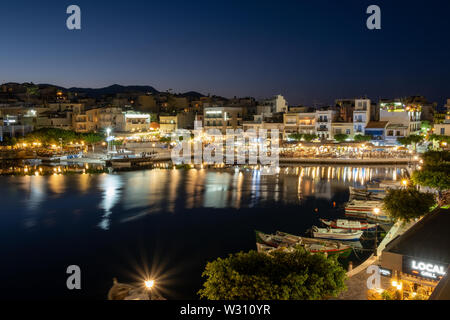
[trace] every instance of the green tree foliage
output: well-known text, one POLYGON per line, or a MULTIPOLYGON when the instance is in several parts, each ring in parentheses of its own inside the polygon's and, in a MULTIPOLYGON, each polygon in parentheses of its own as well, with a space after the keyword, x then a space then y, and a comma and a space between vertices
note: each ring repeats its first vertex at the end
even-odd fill
POLYGON ((416 148, 417 144, 423 142, 424 138, 423 136, 417 135, 411 135, 407 137, 401 137, 397 138, 397 141, 401 144, 405 146, 412 145, 416 148))
POLYGON ((322 254, 311 254, 299 247, 293 252, 273 252, 269 254, 252 251, 246 253, 242 252, 230 255, 224 259, 220 258, 207 264, 202 276, 206 278, 203 288, 199 291, 200 297, 212 300, 313 300, 324 299, 336 296, 345 289, 346 272, 338 262, 336 256, 327 258, 322 254))
POLYGON ((289 135, 289 138, 296 141, 300 141, 302 139, 303 135, 299 133, 293 133, 289 135))
POLYGON ((421 170, 414 171, 412 175, 412 180, 415 184, 428 187, 434 188, 440 191, 442 191, 450 189, 450 151, 429 151, 424 154, 422 158, 424 162, 421 170))
POLYGON ((62 142, 63 146, 71 142, 76 142, 83 141, 88 144, 94 144, 99 142, 103 140, 104 136, 98 133, 76 133, 75 131, 56 128, 42 128, 32 132, 28 134, 24 137, 24 141, 31 143, 36 142, 41 142, 44 146, 48 146, 53 144, 58 145, 62 142))
POLYGON ((355 135, 354 137, 354 141, 359 142, 367 142, 372 140, 372 136, 368 135, 362 135, 358 134, 360 135, 355 135))
POLYGON ((303 138, 306 142, 310 142, 318 137, 316 134, 305 134, 304 133, 303 138))
POLYGON ((11 137, 5 136, 1 142, 0 143, 1 146, 13 146, 17 143, 17 139, 15 137, 11 137))
POLYGON ((346 134, 336 134, 335 136, 334 134, 334 139, 339 142, 343 142, 348 139, 349 136, 346 134))
POLYGON ((426 132, 432 128, 432 126, 430 122, 431 121, 425 120, 421 122, 421 130, 426 133, 426 132))
POLYGON ((171 137, 160 137, 159 140, 159 142, 171 142, 171 137))
POLYGON ((412 187, 405 189, 388 189, 387 194, 383 201, 384 202, 383 206, 393 220, 397 221, 400 220, 407 222, 420 217, 429 212, 432 207, 436 204, 435 196, 431 193, 423 193, 412 187))

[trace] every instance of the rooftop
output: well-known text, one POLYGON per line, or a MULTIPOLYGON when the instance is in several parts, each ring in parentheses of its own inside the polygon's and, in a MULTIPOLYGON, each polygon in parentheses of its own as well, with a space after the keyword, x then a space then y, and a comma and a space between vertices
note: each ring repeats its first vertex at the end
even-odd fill
POLYGON ((366 129, 384 129, 388 123, 388 121, 371 121, 366 125, 366 129))
POLYGON ((385 251, 432 261, 437 261, 445 263, 450 263, 450 234, 449 230, 450 222, 450 209, 446 209, 438 208, 427 215, 410 229, 401 236, 395 239, 387 245, 385 251))

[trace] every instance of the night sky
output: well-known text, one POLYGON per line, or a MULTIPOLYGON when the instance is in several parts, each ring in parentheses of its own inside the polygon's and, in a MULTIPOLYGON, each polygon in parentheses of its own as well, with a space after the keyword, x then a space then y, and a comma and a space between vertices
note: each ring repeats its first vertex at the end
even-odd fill
POLYGON ((425 95, 429 100, 441 103, 450 95, 450 0, 405 0, 373 1, 357 0, 237 1, 231 0, 185 1, 92 1, 48 1, 2 1, 0 8, 0 82, 20 82, 49 83, 69 87, 104 87, 115 83, 126 85, 150 85, 161 91, 171 88, 176 92, 195 91, 226 96, 251 96, 261 98, 280 93, 292 104, 332 103, 334 99, 366 95, 373 99, 412 95, 425 95), (382 15, 382 30, 371 31, 366 28, 366 8, 372 4, 380 5, 382 15), (66 28, 66 7, 72 4, 81 6, 81 31, 71 31, 66 28))

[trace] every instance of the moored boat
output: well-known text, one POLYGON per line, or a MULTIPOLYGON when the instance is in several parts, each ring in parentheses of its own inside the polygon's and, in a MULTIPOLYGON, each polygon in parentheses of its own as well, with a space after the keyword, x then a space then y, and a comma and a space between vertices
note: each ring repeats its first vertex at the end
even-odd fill
POLYGON ((359 188, 349 187, 350 193, 351 198, 361 199, 368 200, 383 200, 386 194, 385 195, 384 189, 367 188, 361 189, 359 188))
POLYGON ((312 238, 302 237, 278 231, 276 234, 266 234, 259 231, 255 231, 256 235, 257 245, 258 252, 266 252, 274 250, 285 250, 289 251, 298 246, 302 246, 307 251, 311 253, 323 253, 329 255, 337 254, 341 257, 348 257, 352 251, 352 246, 335 241, 314 239, 312 238))
POLYGON ((312 231, 314 237, 317 238, 330 239, 334 240, 347 241, 355 241, 359 240, 364 232, 364 231, 349 230, 343 229, 323 228, 319 228, 315 226, 313 226, 312 231))
POLYGON ((383 201, 359 200, 352 200, 346 204, 345 209, 345 215, 351 217, 362 218, 374 221, 383 222, 391 222, 391 220, 387 213, 383 209, 383 201))
POLYGON ((355 230, 372 231, 376 229, 377 225, 378 224, 372 224, 367 222, 355 220, 339 219, 333 221, 333 220, 320 219, 321 222, 325 225, 329 227, 338 229, 355 230))

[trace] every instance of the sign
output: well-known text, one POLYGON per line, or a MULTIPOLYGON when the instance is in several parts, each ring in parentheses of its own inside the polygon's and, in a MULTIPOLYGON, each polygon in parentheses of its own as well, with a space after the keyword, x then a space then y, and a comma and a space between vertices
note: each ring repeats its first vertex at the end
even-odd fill
POLYGON ((403 256, 403 272, 415 276, 427 279, 439 281, 446 273, 447 267, 448 269, 448 264, 439 263, 411 257, 407 257, 403 256))
POLYGON ((381 276, 390 277, 392 277, 392 270, 384 268, 379 267, 379 271, 381 276))

